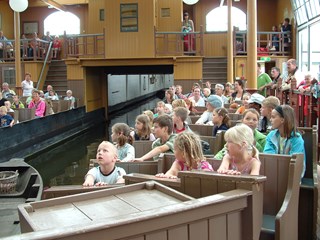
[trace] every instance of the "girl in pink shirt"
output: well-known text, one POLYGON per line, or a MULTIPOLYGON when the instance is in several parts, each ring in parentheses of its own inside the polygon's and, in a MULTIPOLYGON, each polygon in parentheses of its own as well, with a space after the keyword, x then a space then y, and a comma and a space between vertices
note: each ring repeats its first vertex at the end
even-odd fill
POLYGON ((169 170, 165 173, 160 173, 156 175, 156 177, 165 178, 177 178, 179 171, 188 171, 193 169, 200 170, 209 171, 213 171, 212 166, 208 163, 203 155, 201 143, 199 136, 193 133, 194 132, 185 131, 177 135, 174 142, 174 152, 176 159, 169 170))

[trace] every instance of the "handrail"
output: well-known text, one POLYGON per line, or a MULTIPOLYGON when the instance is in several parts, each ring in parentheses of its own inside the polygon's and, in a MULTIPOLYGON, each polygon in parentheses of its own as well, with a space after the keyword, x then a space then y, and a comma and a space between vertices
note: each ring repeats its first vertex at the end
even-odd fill
POLYGON ((47 50, 46 56, 44 61, 43 64, 39 77, 37 83, 37 87, 35 88, 39 89, 39 87, 43 74, 46 64, 48 60, 49 56, 51 53, 52 41, 51 43, 50 41, 49 46, 47 50))

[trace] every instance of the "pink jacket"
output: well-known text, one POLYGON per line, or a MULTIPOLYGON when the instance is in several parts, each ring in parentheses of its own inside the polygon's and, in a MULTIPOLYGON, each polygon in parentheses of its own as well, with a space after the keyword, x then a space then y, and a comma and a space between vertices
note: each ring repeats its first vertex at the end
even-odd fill
POLYGON ((46 105, 44 101, 42 100, 41 100, 37 103, 36 103, 33 101, 31 101, 28 107, 29 108, 33 108, 37 109, 35 111, 35 116, 42 117, 43 117, 45 113, 46 105))

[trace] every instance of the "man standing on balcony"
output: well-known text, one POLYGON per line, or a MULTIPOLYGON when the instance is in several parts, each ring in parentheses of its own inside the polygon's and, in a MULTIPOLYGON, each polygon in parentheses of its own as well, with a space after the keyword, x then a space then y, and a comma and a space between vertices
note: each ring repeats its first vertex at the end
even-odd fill
POLYGON ((286 34, 283 34, 284 51, 288 51, 289 49, 289 48, 291 41, 291 36, 290 36, 292 29, 292 27, 290 23, 290 19, 289 18, 285 18, 283 23, 281 27, 281 32, 283 32, 286 34))

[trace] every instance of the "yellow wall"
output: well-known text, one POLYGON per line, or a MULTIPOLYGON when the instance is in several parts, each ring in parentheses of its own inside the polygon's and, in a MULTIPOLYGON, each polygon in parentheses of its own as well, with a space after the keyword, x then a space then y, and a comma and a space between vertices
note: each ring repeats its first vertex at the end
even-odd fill
POLYGON ((9 6, 8 2, 4 1, 0 1, 0 10, 2 26, 1 24, 0 29, 1 30, 4 32, 4 36, 5 36, 9 39, 13 39, 14 37, 14 30, 13 23, 14 15, 13 11, 9 6))
POLYGON ((202 57, 196 58, 180 57, 182 58, 177 58, 175 63, 174 66, 174 79, 177 80, 188 80, 186 79, 193 80, 198 80, 202 79, 202 57))
POLYGON ((131 58, 150 57, 154 57, 155 50, 154 45, 154 29, 155 9, 154 0, 115 0, 111 1, 106 1, 106 58, 131 58), (129 3, 138 3, 138 32, 120 32, 120 4, 129 3))
POLYGON ((227 56, 227 33, 223 32, 225 33, 210 33, 204 34, 204 56, 206 57, 213 56, 218 57, 223 56, 227 56))
POLYGON ((156 25, 157 31, 166 32, 166 31, 177 32, 181 31, 182 21, 182 1, 178 0, 157 0, 156 9, 156 18, 157 20, 156 25), (161 13, 161 9, 166 9, 164 8, 169 8, 170 10, 170 17, 162 17, 161 13))

